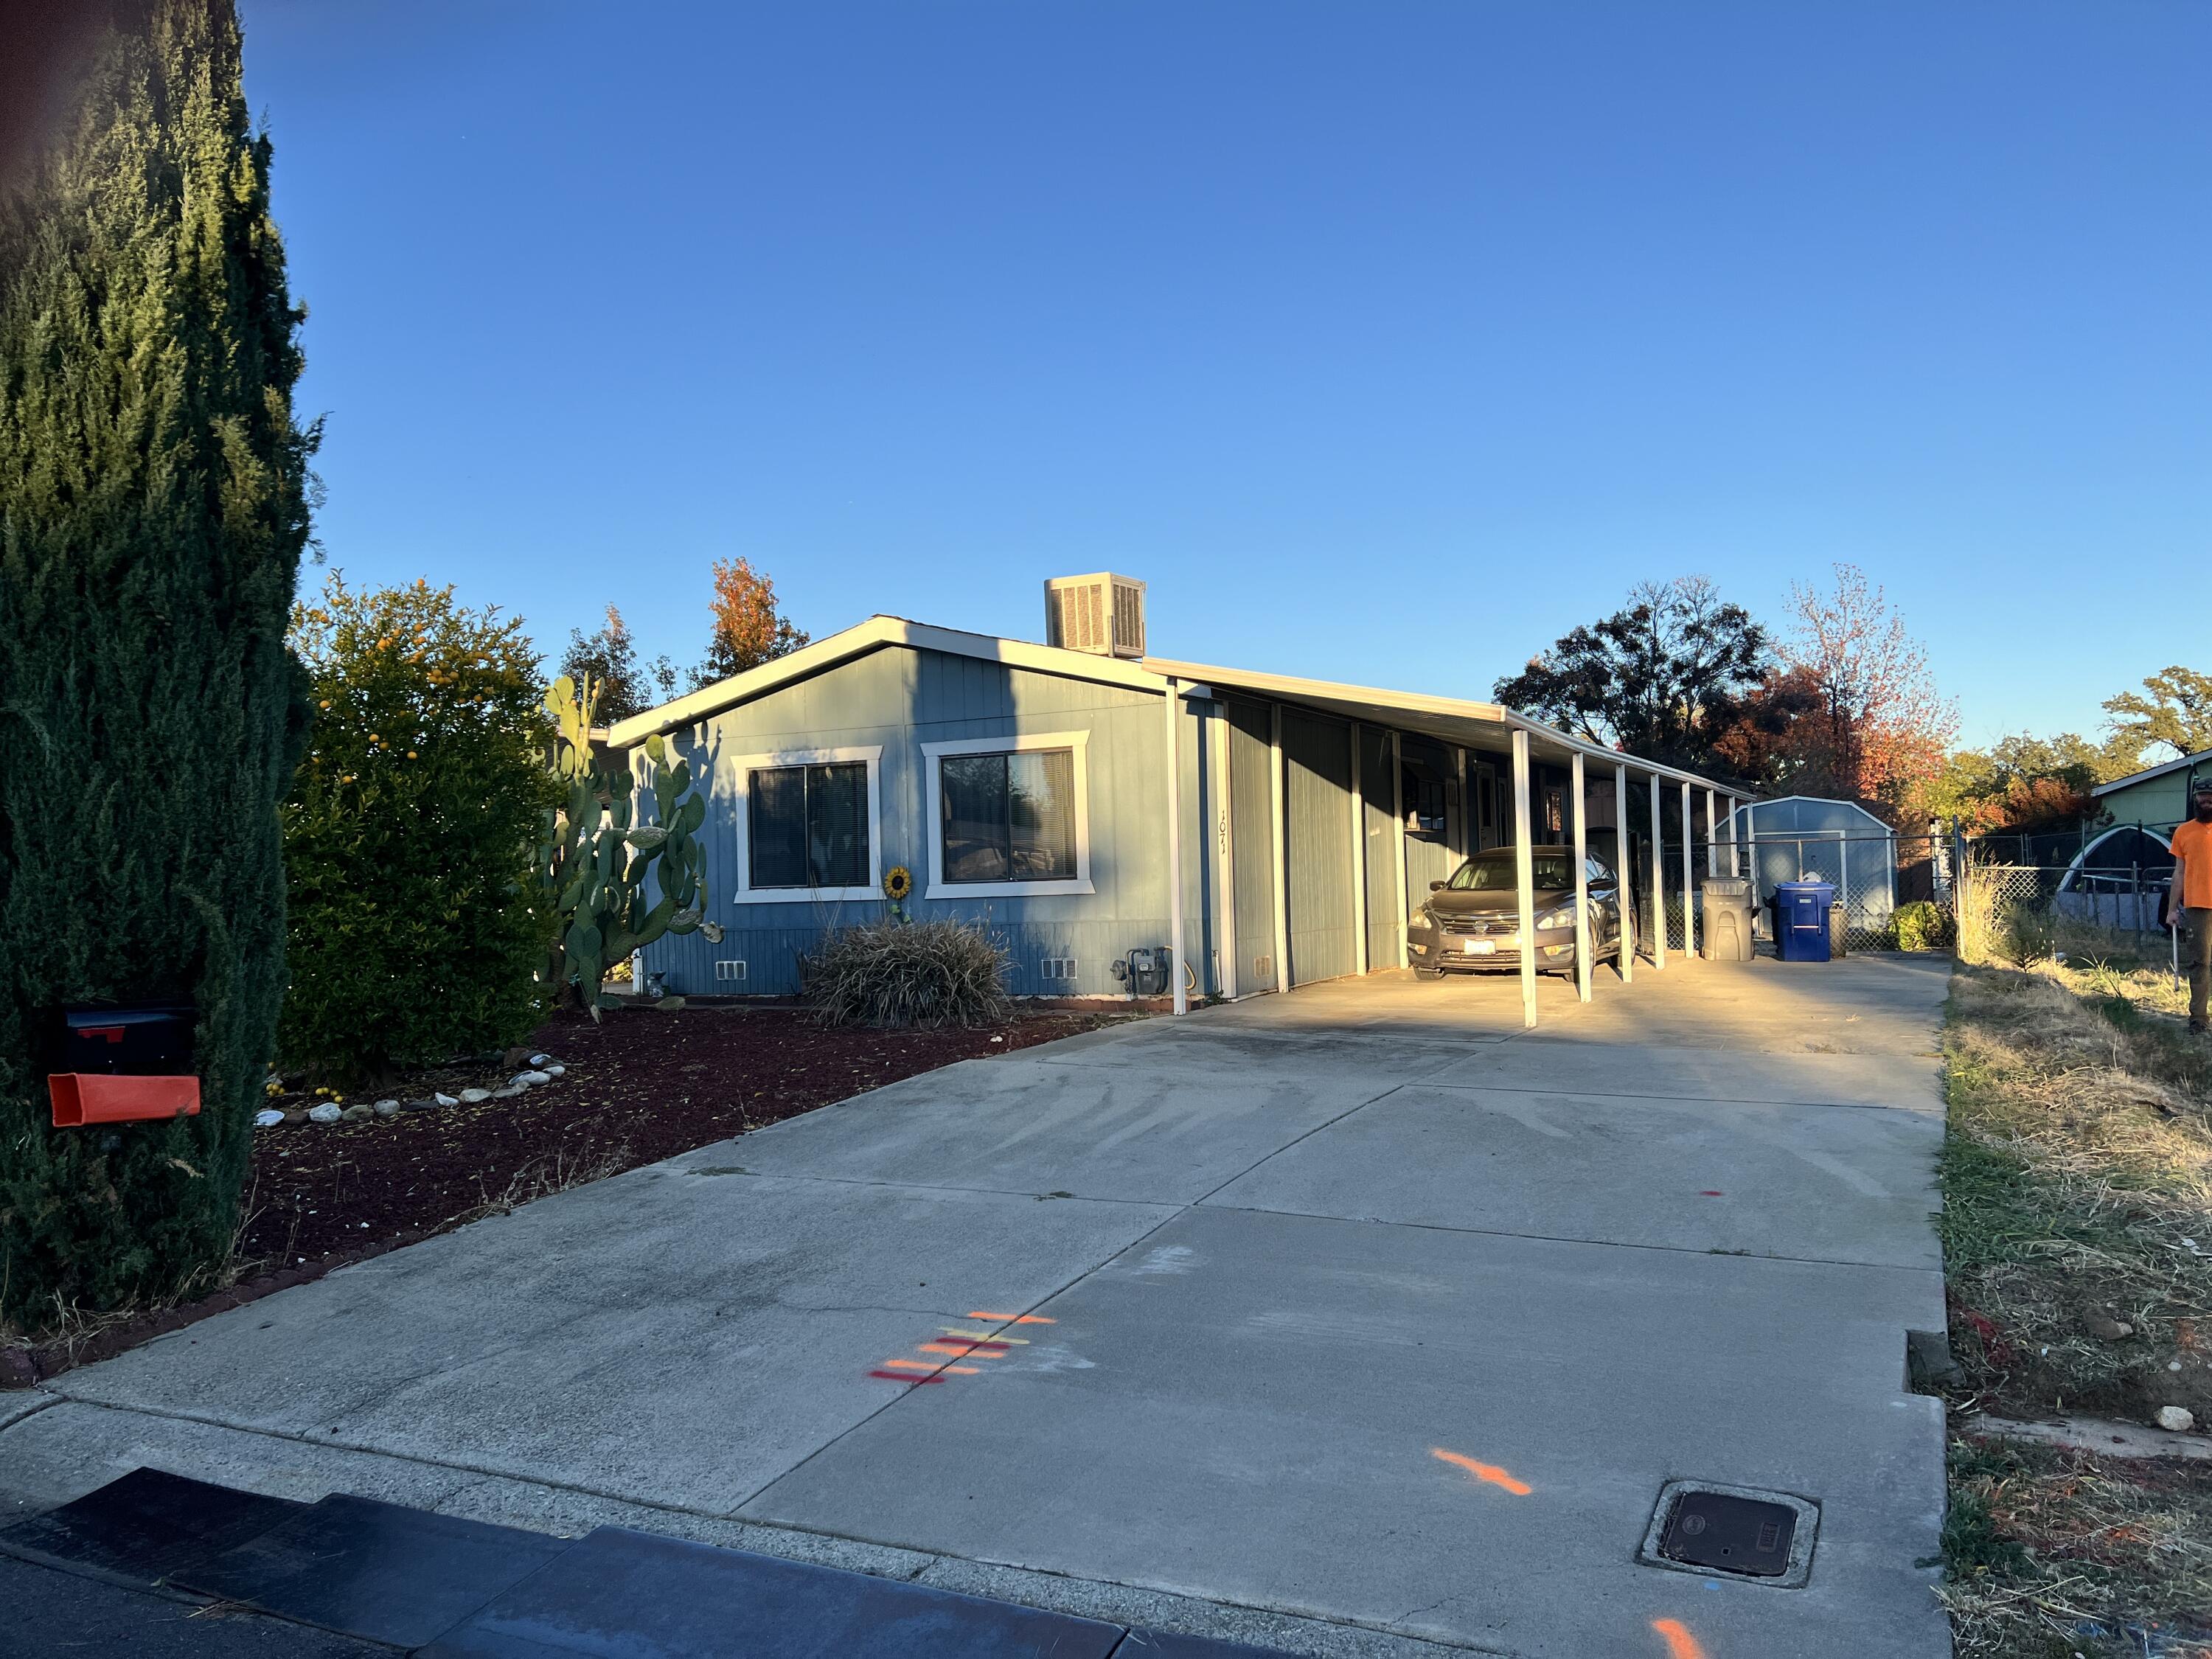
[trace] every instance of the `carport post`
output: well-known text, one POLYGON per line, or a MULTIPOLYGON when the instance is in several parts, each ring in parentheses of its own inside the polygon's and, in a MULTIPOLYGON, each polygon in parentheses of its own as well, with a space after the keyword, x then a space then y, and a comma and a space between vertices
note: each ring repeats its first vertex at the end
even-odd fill
POLYGON ((1355 972, 1364 975, 1370 971, 1367 932, 1367 905, 1364 848, 1364 805, 1360 724, 1354 722, 1350 725, 1351 787, 1349 793, 1352 835, 1351 890, 1355 951, 1355 972))
POLYGON ((1393 838, 1395 892, 1392 909, 1396 933, 1397 965, 1401 969, 1409 966, 1408 907, 1401 738, 1400 732, 1391 731, 1389 750, 1392 775, 1392 796, 1395 826, 1393 838))
POLYGON ((1218 967, 1218 988, 1223 997, 1234 1000, 1240 994, 1234 896, 1233 811, 1230 797, 1230 767, 1226 702, 1218 705, 1217 716, 1208 721, 1213 784, 1211 795, 1216 805, 1216 829, 1213 839, 1216 862, 1214 887, 1217 903, 1214 957, 1218 967))
POLYGON ((1164 699, 1170 972, 1173 1014, 1179 1017, 1188 1012, 1185 975, 1179 750, 1180 681, 1170 676, 1166 680, 1164 699))
POLYGON ((1586 1004, 1592 999, 1592 931, 1589 925, 1587 873, 1587 804, 1584 758, 1578 750, 1571 757, 1571 768, 1574 813, 1573 832, 1576 963, 1577 988, 1579 1000, 1586 1004))
POLYGON ((1614 766, 1615 845, 1614 869, 1620 936, 1616 963, 1624 982, 1632 982, 1632 967, 1637 942, 1635 910, 1632 897, 1628 832, 1626 825, 1627 780, 1626 765, 1614 766))
POLYGON ((1474 804, 1469 794, 1468 752, 1463 746, 1455 749, 1458 779, 1459 817, 1457 843, 1454 852, 1463 858, 1474 850, 1474 836, 1472 816, 1474 804))
POLYGON ((1536 978, 1534 949, 1533 868, 1530 823, 1530 778, 1528 739, 1527 731, 1516 728, 1512 734, 1511 762, 1513 781, 1516 890, 1516 923, 1524 1029, 1536 1025, 1536 978))
POLYGON ((1286 879, 1286 824, 1285 821, 1285 787, 1282 741, 1282 706, 1279 703, 1271 705, 1270 773, 1272 842, 1271 850, 1274 945, 1273 976, 1275 990, 1285 993, 1291 988, 1286 879))
POLYGON ((1707 863, 1706 872, 1709 876, 1719 873, 1717 861, 1718 846, 1716 815, 1716 792, 1709 788, 1705 792, 1707 830, 1707 863))
POLYGON ((1654 908, 1654 930, 1652 942, 1655 969, 1665 969, 1668 930, 1664 913, 1665 882, 1663 866, 1662 800, 1660 777, 1656 770, 1650 775, 1649 788, 1652 827, 1650 847, 1650 888, 1654 908))
POLYGON ((1681 861, 1685 934, 1683 949, 1686 958, 1694 958, 1697 953, 1696 925, 1693 890, 1693 825, 1691 785, 1686 780, 1680 786, 1683 837, 1681 861))
POLYGON ((1745 873, 1750 882, 1750 897, 1753 916, 1753 931, 1755 939, 1763 911, 1763 903, 1758 890, 1759 872, 1756 831, 1756 800, 1746 802, 1744 813, 1745 873))

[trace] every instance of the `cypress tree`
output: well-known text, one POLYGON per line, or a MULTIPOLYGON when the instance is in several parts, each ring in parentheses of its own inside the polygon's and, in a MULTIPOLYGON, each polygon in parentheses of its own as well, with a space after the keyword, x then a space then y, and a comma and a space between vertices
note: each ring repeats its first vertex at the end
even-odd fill
POLYGON ((283 994, 284 890, 276 808, 307 732, 306 678, 284 643, 297 567, 309 533, 307 465, 319 433, 295 423, 290 395, 301 366, 280 240, 268 210, 269 143, 252 131, 241 87, 240 31, 231 0, 106 0, 78 44, 61 120, 0 185, 0 1316, 36 1328, 67 1306, 103 1308, 192 1290, 222 1267, 234 1236, 257 1102, 283 994), (39 1059, 46 1023, 61 1006, 159 1000, 194 1004, 202 1115, 172 1123, 54 1130, 39 1059))

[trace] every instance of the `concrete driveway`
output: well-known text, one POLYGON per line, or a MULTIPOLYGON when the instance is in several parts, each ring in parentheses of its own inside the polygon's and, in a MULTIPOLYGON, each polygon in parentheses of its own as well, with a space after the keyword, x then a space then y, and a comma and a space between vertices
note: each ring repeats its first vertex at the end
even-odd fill
POLYGON ((1943 1498, 1940 1403, 1905 1390, 1906 1333, 1944 1328, 1932 1169, 1942 1128, 1935 1041, 1947 963, 1863 957, 1831 965, 1681 963, 1600 986, 1590 1007, 1547 983, 1540 1033, 1521 1033, 1516 981, 1421 983, 1388 974, 1111 1030, 929 1074, 346 1270, 58 1380, 48 1395, 0 1396, 0 1498, 13 1506, 63 1502, 139 1463, 294 1498, 342 1489, 516 1524, 574 1530, 606 1519, 1048 1606, 1330 1655, 1413 1655, 1453 1648, 1555 1659, 1946 1655, 1948 1636, 1930 1589, 1943 1498), (1800 1589, 1638 1564, 1662 1486, 1679 1479, 1781 1492, 1819 1505, 1810 1581, 1800 1589))

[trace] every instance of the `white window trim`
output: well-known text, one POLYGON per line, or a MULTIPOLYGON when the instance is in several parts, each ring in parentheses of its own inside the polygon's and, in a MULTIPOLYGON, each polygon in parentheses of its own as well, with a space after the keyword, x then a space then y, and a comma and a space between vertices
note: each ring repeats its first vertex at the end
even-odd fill
POLYGON ((923 744, 927 851, 926 899, 941 899, 1092 894, 1088 810, 1087 731, 1068 732, 1016 734, 923 744), (1072 750, 1075 807, 1076 876, 1073 878, 985 882, 947 882, 942 878, 943 842, 940 761, 945 757, 1072 750))
POLYGON ((732 902, 742 904, 801 903, 871 900, 881 896, 883 836, 880 784, 882 745, 829 749, 787 750, 738 757, 735 760, 736 810, 733 815, 737 848, 732 902), (752 770, 806 765, 862 763, 866 765, 869 881, 864 885, 755 888, 750 883, 750 787, 752 770))

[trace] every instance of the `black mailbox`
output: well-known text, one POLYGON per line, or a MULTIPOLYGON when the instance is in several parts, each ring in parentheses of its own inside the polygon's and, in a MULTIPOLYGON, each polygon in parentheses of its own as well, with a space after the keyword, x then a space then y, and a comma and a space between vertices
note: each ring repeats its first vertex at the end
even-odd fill
POLYGON ((199 1080, 193 1073, 194 1010, 189 1006, 149 1005, 127 1007, 64 1008, 47 1025, 47 1079, 56 1128, 197 1115, 200 1110, 199 1080))
POLYGON ((58 1049, 52 1071, 77 1074, 171 1075, 191 1073, 196 1012, 190 1006, 159 1005, 125 1007, 65 1009, 62 1012, 58 1049))

